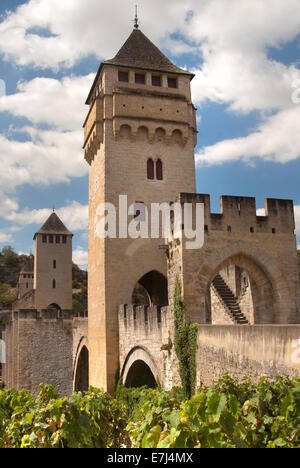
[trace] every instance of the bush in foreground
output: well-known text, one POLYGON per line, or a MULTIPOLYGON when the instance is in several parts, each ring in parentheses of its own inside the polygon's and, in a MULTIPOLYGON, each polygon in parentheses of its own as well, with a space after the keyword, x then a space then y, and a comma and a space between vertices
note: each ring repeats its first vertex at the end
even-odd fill
POLYGON ((0 391, 0 448, 37 448, 41 447, 66 448, 115 448, 126 447, 149 448, 233 448, 238 447, 253 448, 300 447, 300 380, 278 377, 276 381, 270 382, 263 378, 256 386, 246 379, 240 385, 226 374, 222 379, 213 386, 200 388, 192 399, 186 400, 182 389, 176 388, 170 391, 159 389, 127 389, 118 384, 116 399, 100 390, 92 388, 86 393, 74 393, 71 398, 60 398, 53 386, 41 385, 39 396, 35 398, 27 392, 19 392, 12 390, 0 391))

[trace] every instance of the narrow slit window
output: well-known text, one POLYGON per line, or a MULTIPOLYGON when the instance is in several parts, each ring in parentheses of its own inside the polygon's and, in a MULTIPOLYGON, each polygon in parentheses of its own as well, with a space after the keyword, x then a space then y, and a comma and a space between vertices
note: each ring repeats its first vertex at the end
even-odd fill
POLYGON ((53 280, 52 285, 53 289, 56 289, 56 280, 53 280))
POLYGON ((47 235, 43 235, 42 237, 42 241, 43 243, 47 243, 47 235))
POLYGON ((156 163, 156 176, 157 180, 163 180, 163 165, 161 160, 159 158, 156 163))
POLYGON ((63 240, 63 244, 66 244, 67 242, 67 236, 65 235, 63 235, 62 242, 63 240))
POLYGON ((56 244, 60 244, 60 235, 56 235, 56 244))
POLYGON ((49 235, 49 243, 52 244, 53 244, 54 240, 54 236, 53 235, 49 235))
POLYGON ((148 159, 147 164, 147 178, 150 180, 154 180, 154 161, 152 159, 148 159))
POLYGON ((57 265, 57 264, 56 260, 53 260, 53 268, 56 269, 57 265))

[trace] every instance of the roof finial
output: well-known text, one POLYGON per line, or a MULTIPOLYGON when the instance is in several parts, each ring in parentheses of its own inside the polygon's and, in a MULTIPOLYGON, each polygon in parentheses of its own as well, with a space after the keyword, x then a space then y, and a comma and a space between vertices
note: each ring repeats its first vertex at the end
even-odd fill
POLYGON ((134 22, 135 22, 134 26, 136 30, 137 29, 139 28, 138 19, 138 7, 139 6, 135 5, 135 17, 134 22))

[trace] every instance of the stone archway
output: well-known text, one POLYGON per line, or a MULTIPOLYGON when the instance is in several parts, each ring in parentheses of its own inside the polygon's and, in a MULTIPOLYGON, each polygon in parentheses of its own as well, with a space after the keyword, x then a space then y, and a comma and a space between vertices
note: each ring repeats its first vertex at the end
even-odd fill
POLYGON ((164 306, 168 305, 168 287, 167 278, 163 275, 157 271, 153 270, 146 274, 141 278, 138 281, 135 286, 132 296, 132 303, 139 305, 157 305, 164 306))
POLYGON ((77 357, 75 364, 74 379, 74 391, 87 391, 89 387, 89 352, 87 346, 83 342, 78 352, 77 357))
POLYGON ((275 323, 275 313, 276 307, 275 300, 275 296, 271 280, 268 275, 254 259, 244 254, 240 253, 232 256, 223 261, 215 271, 211 275, 211 279, 208 286, 206 305, 207 309, 206 314, 208 320, 215 324, 227 324, 231 323, 242 324, 270 324, 275 323))
POLYGON ((145 385, 151 387, 155 387, 157 378, 161 381, 161 374, 157 365, 154 359, 149 352, 145 349, 141 347, 137 347, 132 349, 125 360, 121 374, 123 383, 125 386, 140 387, 145 385))
POLYGON ((297 323, 295 319, 297 311, 294 291, 294 284, 288 282, 279 264, 256 246, 252 246, 246 242, 238 241, 230 244, 221 249, 203 249, 195 253, 185 268, 190 271, 187 275, 183 275, 184 295, 187 307, 187 312, 191 320, 198 323, 211 323, 209 296, 209 289, 211 283, 221 269, 225 268, 228 264, 233 264, 248 272, 249 276, 255 281, 254 287, 256 295, 256 309, 253 323, 262 324, 282 324, 297 323))
POLYGON ((137 388, 142 386, 146 386, 151 388, 155 388, 157 386, 156 381, 152 372, 149 366, 142 360, 138 360, 133 363, 128 372, 126 377, 125 384, 126 387, 132 387, 137 388))

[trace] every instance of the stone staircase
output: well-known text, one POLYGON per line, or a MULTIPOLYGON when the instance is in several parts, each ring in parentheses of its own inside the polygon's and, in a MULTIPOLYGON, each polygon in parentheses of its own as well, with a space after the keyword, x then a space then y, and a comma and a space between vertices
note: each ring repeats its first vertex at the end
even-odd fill
POLYGON ((242 312, 236 298, 221 276, 222 275, 217 275, 212 282, 214 289, 221 301, 225 307, 225 310, 228 316, 237 324, 249 324, 248 320, 242 312))

